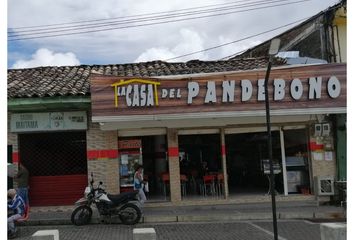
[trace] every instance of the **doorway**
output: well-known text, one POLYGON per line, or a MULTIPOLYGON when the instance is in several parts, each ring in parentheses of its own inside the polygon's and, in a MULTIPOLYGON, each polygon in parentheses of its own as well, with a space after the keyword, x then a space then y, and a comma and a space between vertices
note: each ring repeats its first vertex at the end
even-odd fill
POLYGON ((185 192, 186 196, 191 196, 202 195, 202 190, 200 187, 203 180, 203 176, 210 175, 217 175, 218 173, 222 173, 221 155, 221 151, 220 134, 198 134, 194 135, 178 135, 179 150, 180 170, 181 176, 184 176, 187 182, 185 192))
MULTIPOLYGON (((269 183, 267 175, 264 168, 264 164, 268 158, 268 136, 267 132, 253 132, 247 133, 229 134, 225 136, 228 179, 229 190, 230 194, 237 193, 243 193, 252 194, 267 193, 269 189, 269 183)), ((281 153, 280 136, 279 131, 272 131, 273 163, 281 168, 281 153)), ((283 192, 283 183, 281 171, 280 171, 275 176, 275 188, 279 193, 283 192)))
POLYGON ((144 180, 148 182, 149 188, 149 192, 145 192, 149 201, 154 200, 165 199, 166 195, 164 191, 162 180, 162 175, 168 172, 168 162, 166 154, 167 149, 166 140, 166 135, 155 135, 151 136, 146 136, 124 137, 119 138, 118 147, 120 154, 120 191, 122 192, 133 191, 133 183, 136 164, 142 165, 144 170, 143 169, 144 180))

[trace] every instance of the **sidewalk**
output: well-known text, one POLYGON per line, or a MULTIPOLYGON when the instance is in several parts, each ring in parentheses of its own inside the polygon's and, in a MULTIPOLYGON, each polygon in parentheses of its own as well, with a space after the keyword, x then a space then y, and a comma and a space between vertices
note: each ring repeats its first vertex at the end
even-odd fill
MULTIPOLYGON (((272 212, 271 203, 270 203, 228 204, 193 206, 158 206, 158 203, 147 203, 143 210, 143 216, 141 220, 142 223, 180 222, 198 222, 250 220, 272 220, 272 212)), ((343 208, 335 206, 317 206, 317 201, 295 201, 293 202, 281 202, 277 203, 277 215, 278 219, 310 219, 314 220, 325 219, 333 219, 341 220, 345 218, 343 208)), ((30 217, 24 225, 64 225, 71 224, 70 217, 74 206, 61 206, 57 207, 31 207, 30 217)), ((91 223, 100 223, 100 220, 96 209, 95 208, 91 223)))

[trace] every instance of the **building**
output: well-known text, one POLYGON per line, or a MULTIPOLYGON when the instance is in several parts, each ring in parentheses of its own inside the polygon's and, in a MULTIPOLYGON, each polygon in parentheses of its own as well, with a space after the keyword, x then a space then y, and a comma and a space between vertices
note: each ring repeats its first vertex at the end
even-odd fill
MULTIPOLYGON (((280 34, 276 37, 281 39, 280 56, 287 57, 287 64, 304 64, 325 62, 332 63, 347 63, 347 7, 346 0, 342 0, 337 4, 317 14, 298 25, 280 34)), ((338 126, 336 132, 337 139, 335 144, 337 149, 337 175, 338 179, 346 179, 346 158, 346 148, 347 144, 346 139, 346 114, 336 114, 338 126)), ((243 53, 233 58, 257 57, 266 56, 270 43, 270 40, 249 49, 243 53)))
MULTIPOLYGON (((132 174, 136 163, 143 163, 145 176, 150 186, 149 199, 172 204, 216 203, 236 200, 242 196, 253 201, 269 199, 263 195, 269 191, 264 96, 263 80, 267 63, 266 54, 269 42, 267 41, 227 61, 201 61, 195 60, 184 63, 170 63, 159 61, 129 64, 53 67, 8 70, 8 145, 10 161, 24 163, 30 171, 30 195, 31 205, 36 206, 73 204, 82 194, 92 171, 96 179, 104 182, 107 190, 111 193, 130 191, 132 187, 132 174)), ((276 189, 282 199, 326 197, 333 194, 333 180, 344 179, 346 175, 346 9, 343 1, 279 36, 282 40, 281 51, 297 51, 299 57, 323 60, 331 64, 306 64, 300 59, 297 65, 288 65, 293 59, 287 59, 288 63, 278 58, 270 75, 271 116, 273 144, 273 157, 276 162, 276 189), (319 189, 317 184, 326 183, 319 189)))
MULTIPOLYGON (((264 93, 262 86, 266 62, 265 58, 256 58, 215 62, 194 61, 185 63, 170 63, 158 62, 118 65, 94 66, 54 67, 8 70, 8 97, 9 125, 8 144, 12 149, 13 161, 22 161, 30 171, 30 198, 33 205, 54 205, 71 204, 80 196, 87 183, 89 173, 93 172, 96 178, 104 182, 108 191, 114 193, 130 190, 134 164, 142 163, 150 188, 149 198, 179 204, 191 199, 204 200, 229 198, 241 194, 255 193, 262 196, 268 191, 267 172, 267 156, 265 136, 264 93), (205 173, 216 177, 215 181, 202 180, 205 173)), ((314 192, 316 177, 336 177, 336 162, 333 129, 336 114, 346 113, 346 64, 329 64, 302 66, 289 66, 279 62, 270 75, 273 82, 271 106, 274 154, 278 164, 276 183, 277 191, 285 195, 314 192)))

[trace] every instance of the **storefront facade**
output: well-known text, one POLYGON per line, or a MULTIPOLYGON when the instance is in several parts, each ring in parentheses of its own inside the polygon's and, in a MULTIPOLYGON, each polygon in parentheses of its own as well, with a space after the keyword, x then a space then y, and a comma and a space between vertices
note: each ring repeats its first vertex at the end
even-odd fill
MULTIPOLYGON (((120 171, 119 175, 124 175, 122 168, 133 173, 133 164, 137 162, 142 163, 147 171, 147 177, 158 190, 160 184, 165 199, 169 199, 173 202, 181 202, 187 195, 207 197, 214 194, 205 189, 208 180, 202 178, 207 174, 214 177, 214 191, 218 190, 217 196, 227 198, 232 194, 247 193, 265 194, 268 190, 267 171, 267 153, 264 103, 263 70, 218 74, 205 74, 153 79, 141 78, 122 78, 100 75, 92 75, 91 81, 92 105, 92 122, 98 124, 103 132, 115 133, 118 147, 121 141, 140 141, 150 136, 150 140, 155 143, 151 149, 155 149, 159 138, 163 147, 157 157, 152 154, 152 158, 161 160, 144 164, 144 159, 148 158, 149 154, 144 154, 144 144, 130 154, 118 148, 117 154, 120 171), (163 174, 167 174, 168 179, 164 180, 163 174)), ((318 178, 327 177, 336 178, 336 159, 333 130, 335 122, 334 116, 346 113, 346 80, 345 65, 339 64, 299 67, 285 67, 272 70, 271 78, 271 107, 274 156, 277 167, 276 190, 285 195, 296 193, 316 193, 316 182, 318 178)), ((124 190, 124 184, 117 182, 116 189, 124 190)), ((126 178, 117 175, 120 180, 126 183, 126 178)))
MULTIPOLYGON (((82 193, 91 172, 104 183, 110 194, 132 190, 132 174, 136 163, 143 164, 145 177, 149 184, 148 198, 152 201, 166 201, 176 205, 187 200, 195 201, 229 199, 243 194, 264 195, 268 192, 267 165, 267 147, 265 121, 264 84, 265 69, 256 70, 203 74, 176 75, 153 78, 130 77, 126 78, 97 74, 90 74, 90 109, 85 105, 77 105, 75 111, 59 107, 32 112, 32 124, 26 111, 9 113, 9 131, 8 144, 12 146, 14 160, 43 165, 50 162, 38 175, 38 179, 32 177, 30 196, 35 201, 35 205, 53 205, 67 204, 82 193), (39 200, 45 194, 70 182, 76 182, 69 200, 39 200), (48 177, 55 179, 57 184, 51 185, 51 189, 41 192, 48 177), (44 153, 47 141, 53 141, 51 145, 56 146, 63 145, 63 149, 47 149, 52 155, 44 153), (48 118, 47 124, 40 129, 37 124, 48 118), (51 159, 54 155, 59 156, 56 167, 51 159), (30 155, 32 149, 38 149, 39 155, 30 155), (38 146, 39 139, 44 142, 42 146, 38 146), (64 139, 57 143, 51 139, 57 139, 64 139), (212 175, 212 180, 205 178, 212 175), (40 117, 43 112, 48 115, 40 117), (55 150, 63 152, 55 154, 55 150), (42 175, 49 176, 42 179, 42 175)), ((271 114, 274 160, 277 167, 276 189, 281 195, 308 194, 316 195, 316 180, 322 177, 337 177, 335 142, 338 116, 346 116, 346 64, 325 64, 299 67, 286 66, 273 69, 270 78, 271 114)))

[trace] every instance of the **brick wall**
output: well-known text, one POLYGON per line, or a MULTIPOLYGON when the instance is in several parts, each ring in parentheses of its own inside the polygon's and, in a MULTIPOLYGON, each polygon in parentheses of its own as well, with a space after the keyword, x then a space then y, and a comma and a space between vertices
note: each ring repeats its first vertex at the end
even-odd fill
POLYGON ((319 137, 313 137, 313 135, 310 139, 310 144, 312 164, 312 169, 313 177, 318 176, 331 176, 335 177, 336 175, 336 156, 334 148, 333 137, 325 137, 327 138, 319 137), (325 155, 326 152, 331 153, 332 159, 333 160, 326 160, 325 155))
MULTIPOLYGON (((334 140, 333 136, 323 137, 324 136, 317 137, 310 133, 310 143, 311 163, 312 178, 313 182, 312 191, 315 195, 317 195, 315 187, 316 182, 316 177, 320 176, 323 177, 329 176, 334 178, 335 181, 336 175, 336 157, 334 145, 334 140), (332 160, 326 160, 325 152, 330 152, 332 156, 332 160)), ((330 196, 317 196, 317 200, 320 202, 325 202, 330 200, 330 196)), ((313 133, 313 125, 310 129, 310 132, 313 133)))
POLYGON ((118 149, 118 140, 117 131, 104 131, 100 130, 98 123, 90 123, 89 128, 87 132, 87 149, 88 171, 89 176, 93 172, 96 183, 102 181, 108 193, 114 194, 119 193, 119 172, 118 149))
POLYGON ((177 129, 169 129, 167 130, 168 152, 169 170, 170 178, 171 200, 171 202, 175 203, 181 201, 180 179, 180 168, 179 161, 178 140, 178 134, 177 129))

